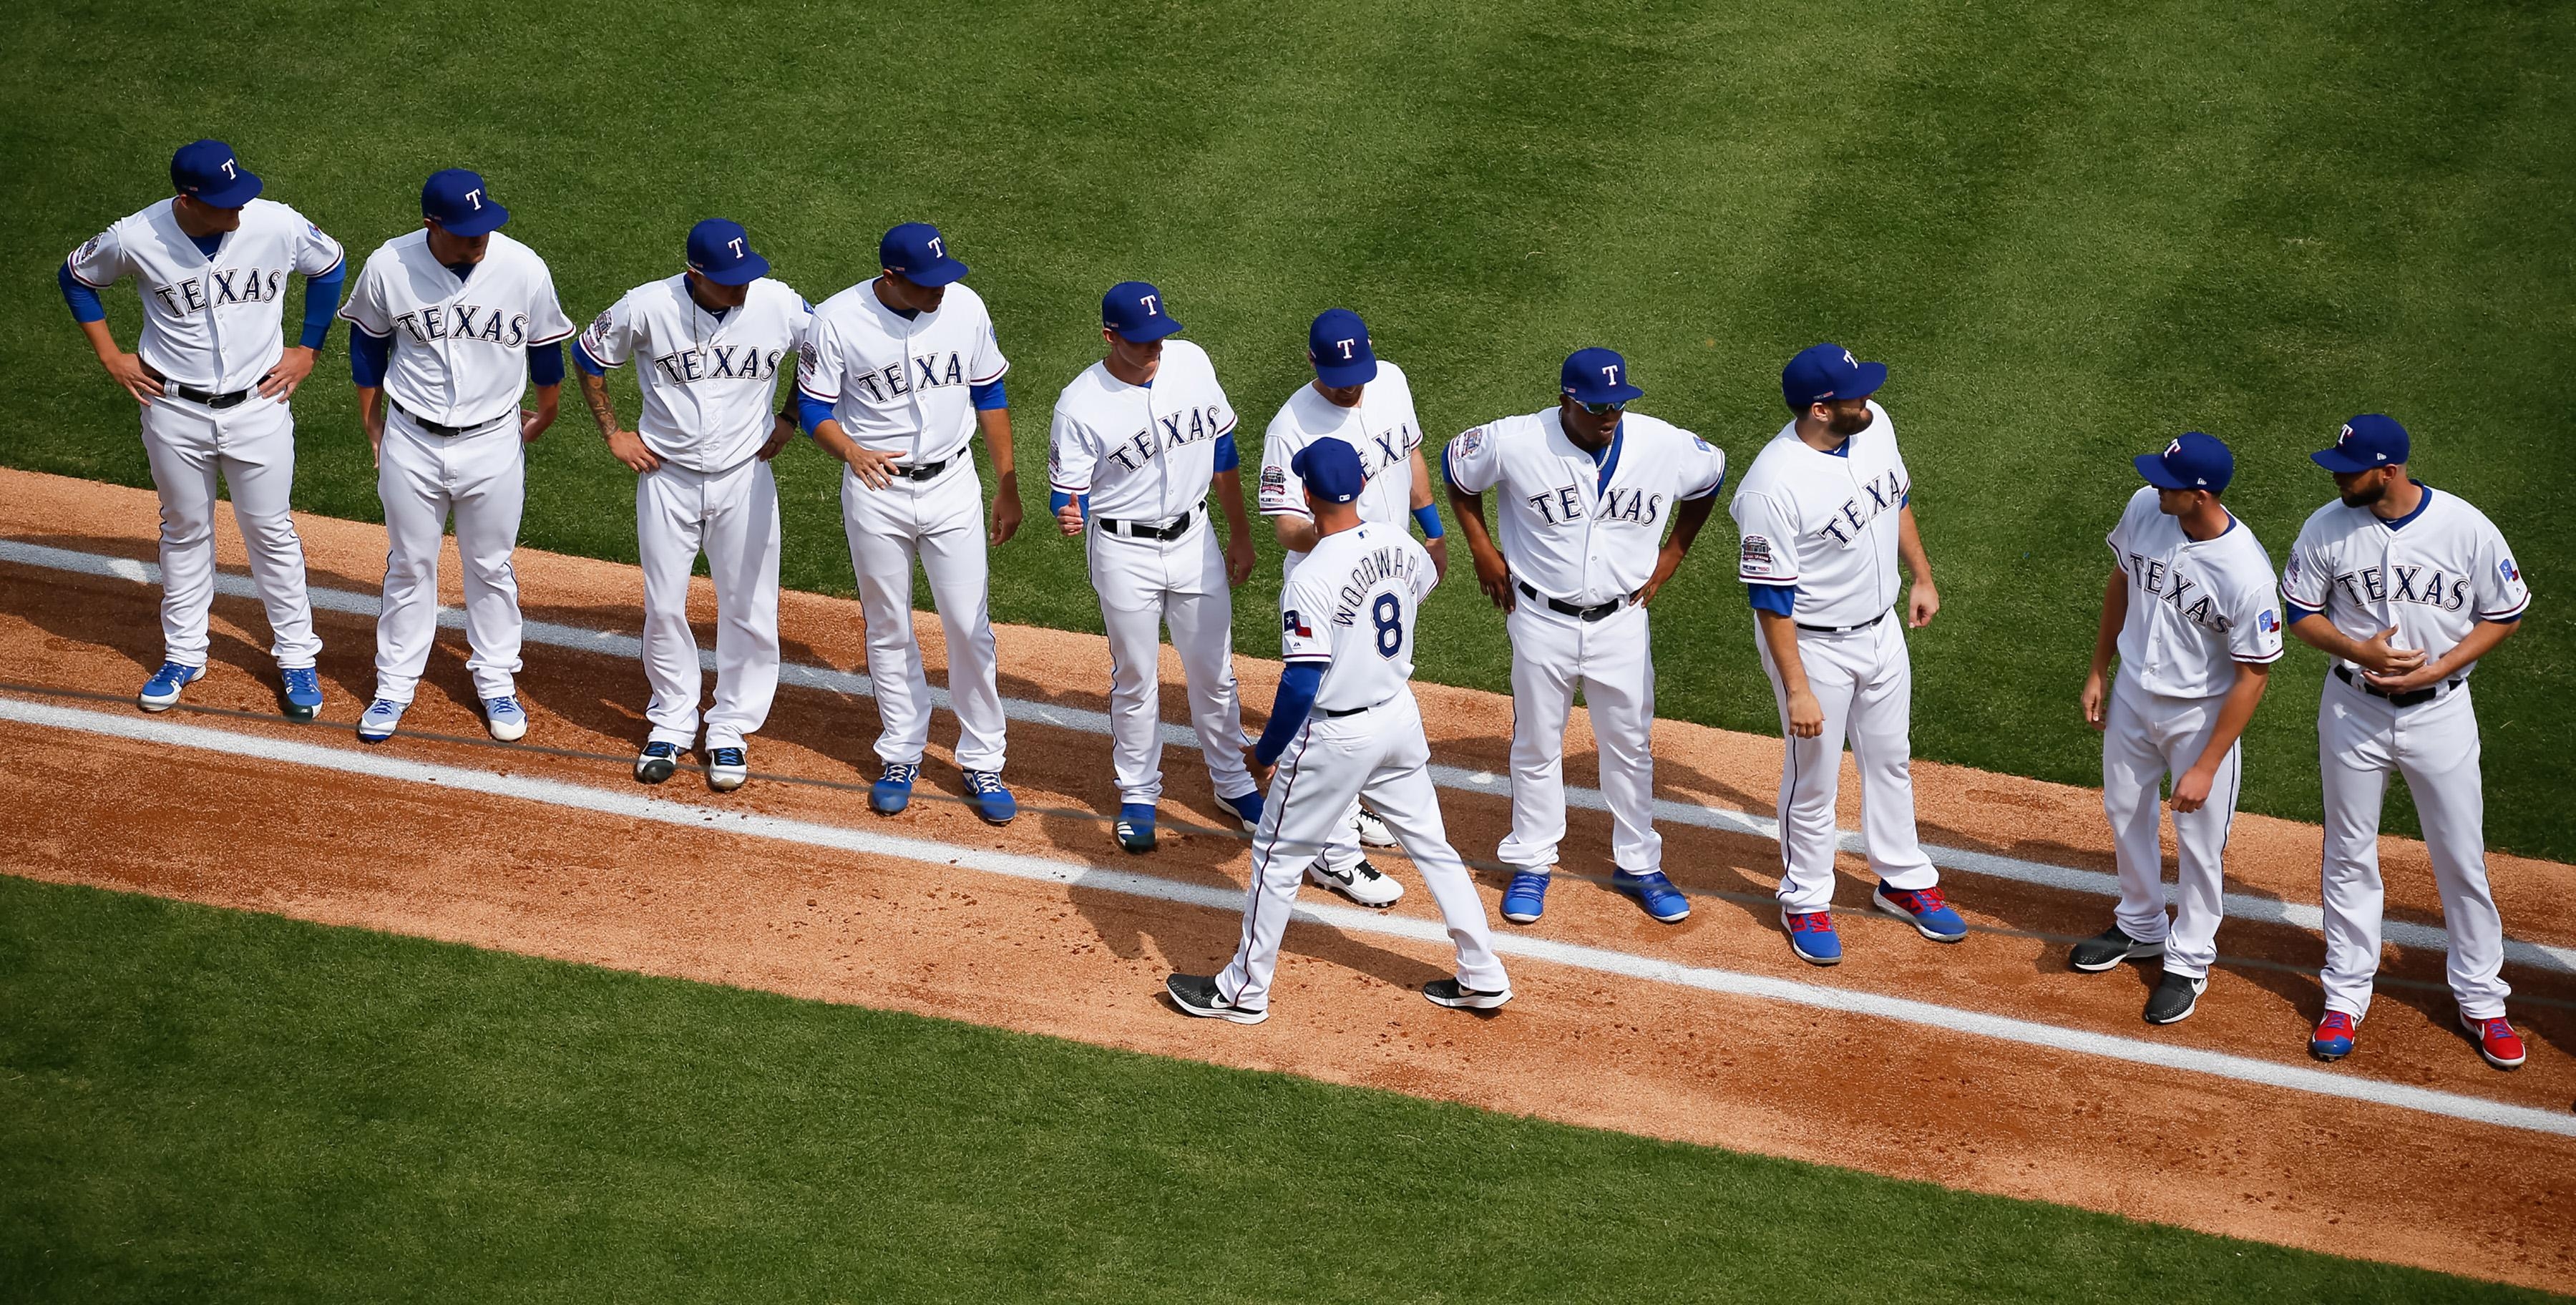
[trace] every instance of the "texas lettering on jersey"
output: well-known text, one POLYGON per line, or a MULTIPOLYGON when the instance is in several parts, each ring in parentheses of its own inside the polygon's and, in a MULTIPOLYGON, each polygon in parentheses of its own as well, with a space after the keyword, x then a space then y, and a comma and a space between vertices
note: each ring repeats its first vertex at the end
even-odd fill
POLYGON ((235 267, 213 269, 204 280, 193 278, 167 285, 151 287, 149 291, 172 316, 184 317, 238 303, 276 302, 282 295, 288 268, 235 267), (210 300, 207 281, 212 281, 210 300))
MULTIPOLYGON (((2356 604, 2366 605, 2383 601, 2418 603, 2454 613, 2468 606, 2472 586, 2468 576, 2448 577, 2443 571, 2418 564, 2361 568, 2336 574, 2330 582, 2356 604)), ((2499 568, 2508 580, 2519 579, 2509 558, 2499 568)))
POLYGON ((2132 552, 2127 554, 2128 562, 2127 573, 2146 595, 2171 607, 2185 619, 2214 633, 2225 635, 2234 627, 2233 619, 2218 608, 2219 600, 2197 581, 2168 566, 2164 561, 2132 552))
POLYGON ((1830 539, 1839 547, 1851 547, 1877 516, 1905 505, 1911 487, 1901 479, 1897 470, 1891 469, 1861 486, 1862 493, 1846 500, 1837 514, 1815 530, 1814 537, 1819 542, 1830 539))
POLYGON ((524 313, 503 314, 502 310, 461 303, 446 303, 395 314, 394 323, 412 342, 426 344, 442 340, 480 341, 497 344, 510 349, 522 348, 527 344, 529 317, 524 313))
MULTIPOLYGON (((1665 495, 1632 488, 1613 488, 1604 494, 1592 519, 1653 525, 1660 519, 1666 500, 1665 495)), ((1541 494, 1528 496, 1526 500, 1546 525, 1568 525, 1583 517, 1582 492, 1579 485, 1569 483, 1541 494)))
POLYGON ((910 360, 889 363, 877 370, 845 373, 847 382, 864 390, 871 401, 880 403, 915 391, 969 384, 959 351, 911 356, 910 360))
POLYGON ((703 347, 666 353, 655 358, 652 364, 661 376, 675 384, 690 384, 707 380, 738 380, 761 381, 773 380, 786 353, 780 349, 764 350, 752 345, 712 344, 703 347))
POLYGON ((1183 412, 1156 415, 1154 426, 1139 430, 1132 436, 1105 450, 1103 455, 1130 471, 1136 470, 1163 452, 1217 438, 1229 429, 1217 404, 1191 407, 1183 412))

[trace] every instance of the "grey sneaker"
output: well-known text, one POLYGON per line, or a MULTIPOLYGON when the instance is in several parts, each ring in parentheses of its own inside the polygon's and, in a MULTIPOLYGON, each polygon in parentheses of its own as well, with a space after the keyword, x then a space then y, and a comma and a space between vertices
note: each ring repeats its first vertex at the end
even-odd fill
POLYGON ((2101 972, 2112 968, 2125 960, 2158 957, 2165 952, 2164 942, 2141 943, 2131 938, 2115 926, 2100 935, 2076 944, 2071 951, 2070 962, 2074 969, 2081 972, 2101 972))
POLYGON ((2161 978, 2147 1001, 2144 1011, 2145 1021, 2156 1026, 2176 1023, 2190 1016, 2196 1008, 2196 999, 2207 987, 2207 978, 2190 978, 2167 972, 2161 978))

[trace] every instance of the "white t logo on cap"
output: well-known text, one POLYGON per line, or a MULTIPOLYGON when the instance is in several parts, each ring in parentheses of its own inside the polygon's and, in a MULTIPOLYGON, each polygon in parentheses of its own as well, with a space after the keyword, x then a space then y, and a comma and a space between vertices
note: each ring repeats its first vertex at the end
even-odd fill
POLYGON ((481 192, 479 188, 467 191, 465 196, 475 210, 479 211, 481 204, 481 192))
POLYGON ((2181 446, 2178 438, 2170 443, 2163 456, 2169 458, 2180 452, 2181 446))
POLYGON ((2351 427, 2348 424, 2341 427, 2339 433, 2337 442, 2339 445, 2348 441, 2353 432, 2351 427))
POLYGON ((743 258, 744 251, 743 247, 744 241, 740 238, 728 239, 728 246, 736 258, 743 258))
POLYGON ((1355 341, 1351 339, 1344 339, 1336 342, 1344 361, 1352 360, 1355 341))
POLYGON ((943 242, 940 237, 934 236, 928 240, 928 247, 934 258, 944 258, 943 242))
POLYGON ((1148 317, 1157 316, 1159 311, 1157 305, 1158 296, 1149 294, 1141 296, 1140 300, 1148 317))
POLYGON ((1858 363, 1850 351, 1846 349, 1842 352, 1842 357, 1847 366, 1857 367, 1858 363))
POLYGON ((1602 366, 1606 383, 1615 387, 1618 383, 1618 365, 1612 364, 1602 366))
POLYGON ((228 157, 220 166, 224 172, 227 180, 235 179, 235 161, 228 157))

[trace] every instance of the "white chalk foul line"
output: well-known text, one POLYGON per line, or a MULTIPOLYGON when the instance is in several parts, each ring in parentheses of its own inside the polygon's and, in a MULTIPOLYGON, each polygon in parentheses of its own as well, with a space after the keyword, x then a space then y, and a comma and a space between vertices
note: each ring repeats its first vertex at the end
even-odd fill
MULTIPOLYGON (((1242 889, 1191 884, 1069 861, 986 850, 754 813, 727 812, 644 794, 438 764, 359 750, 0 697, 0 720, 208 751, 677 826, 965 869, 999 876, 1239 913, 1242 889)), ((2576 1138, 2576 1117, 2482 1098, 2217 1052, 2173 1046, 1865 992, 1683 964, 1603 948, 1507 934, 1495 938, 1498 952, 1599 973, 1976 1035, 2046 1049, 2399 1108, 2481 1124, 2576 1138)), ((1439 923, 1342 906, 1299 903, 1294 919, 1348 931, 1446 947, 1448 934, 1439 923)))
MULTIPOLYGON (((1967 850, 1926 845, 1924 851, 1936 867, 2097 896, 2118 896, 2115 874, 1967 850)), ((158 585, 156 564, 0 538, 0 561, 158 585)), ((1777 839, 1777 820, 1735 810, 1657 798, 1653 817, 1660 822, 1777 839)), ((526 642, 640 660, 639 636, 543 621, 528 621, 523 636, 526 642)), ((2294 927, 2322 935, 2322 907, 2230 892, 2223 897, 2227 917, 2294 927)), ((1106 736, 1111 730, 1106 713, 1005 697, 1007 719, 1106 736)), ((781 668, 781 684, 871 697, 873 685, 866 673, 790 662, 781 668)), ((2507 938, 2503 948, 2507 962, 2564 973, 2576 973, 2576 948, 2507 938)), ((1508 778, 1488 771, 1435 764, 1430 770, 1436 785, 1453 790, 1507 797, 1508 778)), ((2381 932, 2386 945, 2435 952, 2448 951, 2443 929, 2415 921, 2387 920, 2381 932)), ((380 611, 379 595, 316 587, 310 591, 314 607, 372 617, 380 611)), ((1567 785, 1567 806, 1606 813, 1609 804, 1597 788, 1567 785)), ((248 576, 218 572, 217 592, 230 597, 258 597, 248 576)), ((1165 744, 1194 748, 1198 740, 1187 725, 1165 723, 1160 730, 1165 744)), ((1840 831, 1841 849, 1856 855, 1865 851, 1858 831, 1840 831)), ((462 630, 462 609, 441 607, 439 625, 462 630)), ((948 691, 935 685, 930 689, 936 709, 951 710, 948 691)), ((714 651, 701 649, 702 669, 715 670, 714 651)))

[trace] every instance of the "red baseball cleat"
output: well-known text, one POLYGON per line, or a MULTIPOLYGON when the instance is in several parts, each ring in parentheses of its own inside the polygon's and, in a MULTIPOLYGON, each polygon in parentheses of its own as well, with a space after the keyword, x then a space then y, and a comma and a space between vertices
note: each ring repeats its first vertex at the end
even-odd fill
POLYGON ((2491 1065, 2501 1070, 2512 1070, 2522 1065, 2527 1057, 2523 1039, 2503 1016, 2484 1019, 2475 1019, 2463 1014, 2460 1022, 2477 1038, 2481 1056, 2491 1065))

